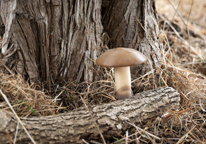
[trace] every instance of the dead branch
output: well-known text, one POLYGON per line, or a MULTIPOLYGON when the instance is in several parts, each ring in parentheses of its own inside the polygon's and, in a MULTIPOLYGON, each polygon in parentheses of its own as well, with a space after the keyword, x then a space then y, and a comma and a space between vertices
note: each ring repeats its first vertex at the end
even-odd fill
MULTIPOLYGON (((95 125, 95 121, 100 129, 105 139, 118 134, 116 133, 124 132, 132 127, 128 122, 136 124, 161 115, 165 112, 171 109, 177 109, 179 106, 180 97, 179 93, 172 88, 168 87, 164 87, 143 92, 136 95, 130 99, 124 100, 120 100, 105 104, 95 106, 91 106, 87 108, 83 107, 70 112, 57 115, 47 116, 28 118, 21 118, 21 120, 30 134, 37 143, 81 143, 82 139, 87 140, 93 139, 93 140, 97 139, 101 140, 99 134, 95 125)), ((0 110, 0 143, 9 143, 9 141, 6 132, 7 130, 11 139, 14 139, 17 125, 17 121, 15 117, 12 113, 0 110)), ((21 126, 19 126, 18 130, 18 134, 16 138, 16 143, 28 143, 30 140, 21 126)))

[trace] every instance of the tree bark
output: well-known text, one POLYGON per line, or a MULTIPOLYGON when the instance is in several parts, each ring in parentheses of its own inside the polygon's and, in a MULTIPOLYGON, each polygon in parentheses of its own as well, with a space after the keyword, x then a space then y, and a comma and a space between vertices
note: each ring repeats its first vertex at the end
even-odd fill
MULTIPOLYGON (((94 122, 96 122, 100 129, 103 134, 104 138, 110 138, 118 135, 116 134, 120 132, 124 132, 128 129, 133 127, 126 122, 134 123, 136 124, 161 115, 165 112, 172 109, 178 109, 179 105, 180 97, 179 93, 172 88, 168 87, 163 87, 165 88, 160 88, 143 92, 138 94, 130 99, 124 100, 120 100, 112 102, 111 103, 88 107, 88 109, 84 107, 80 108, 68 113, 61 114, 54 116, 46 116, 30 118, 20 118, 29 132, 34 139, 38 144, 43 143, 81 143, 83 139, 88 140, 92 139, 96 139, 100 140, 99 133, 96 127, 94 122)), ((2 110, 0 112, 0 143, 9 143, 6 131, 8 132, 11 139, 14 139, 16 128, 17 122, 14 116, 10 112, 6 112, 2 110)), ((29 143, 30 140, 28 138, 21 126, 18 128, 17 143, 29 143)))
POLYGON ((103 10, 103 21, 104 31, 107 32, 110 38, 109 46, 110 48, 119 47, 127 47, 136 49, 146 55, 151 64, 147 64, 138 69, 135 66, 134 68, 136 72, 139 71, 139 74, 145 73, 147 71, 151 70, 151 66, 155 69, 159 67, 162 61, 159 44, 159 28, 157 20, 156 8, 155 4, 155 0, 110 0, 103 10))
MULTIPOLYGON (((96 66, 94 62, 99 53, 102 52, 101 41, 104 25, 104 31, 107 32, 110 38, 109 48, 122 47, 128 47, 136 49, 146 55, 150 62, 150 64, 146 64, 142 67, 134 67, 133 70, 136 73, 141 74, 151 70, 151 65, 154 69, 160 66, 161 60, 161 56, 159 50, 159 42, 158 38, 159 30, 157 20, 155 4, 155 0, 103 0, 103 5, 101 0, 20 0, 1 0, 1 18, 5 26, 5 32, 3 38, 1 53, 1 60, 11 69, 33 82, 37 81, 46 82, 48 87, 50 88, 52 84, 59 84, 70 81, 75 81, 78 83, 84 81, 91 82, 98 79, 98 77, 95 73, 96 66)), ((0 69, 4 70, 3 65, 0 69)))
POLYGON ((1 50, 2 60, 8 67, 34 82, 40 80, 47 82, 49 88, 52 83, 58 82, 69 81, 69 80, 78 82, 83 81, 92 82, 95 77, 93 70, 95 63, 91 60, 95 60, 97 56, 97 49, 100 49, 102 28, 101 19, 101 0, 39 0, 10 0, 12 1, 2 0, 1 3, 1 16, 5 26, 6 26, 1 50), (9 43, 15 44, 11 48, 9 43))

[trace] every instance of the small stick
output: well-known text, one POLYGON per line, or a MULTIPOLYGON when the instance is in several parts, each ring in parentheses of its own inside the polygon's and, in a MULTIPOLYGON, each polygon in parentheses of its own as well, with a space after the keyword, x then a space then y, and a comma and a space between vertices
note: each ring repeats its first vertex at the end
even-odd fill
MULTIPOLYGON (((191 13, 194 0, 192 0, 192 4, 191 5, 190 10, 187 21, 187 25, 188 25, 191 13)), ((190 34, 188 28, 187 29, 187 30, 189 38, 189 44, 191 44, 190 38, 190 34)), ((190 50, 189 48, 189 52, 190 54, 190 50)))
POLYGON ((14 76, 14 73, 3 63, 0 59, 0 64, 2 64, 11 75, 14 76))
POLYGON ((6 133, 10 144, 12 144, 12 140, 10 136, 8 131, 6 129, 6 133))
POLYGON ((173 8, 179 16, 186 27, 189 39, 189 52, 190 54, 190 49, 191 45, 190 40, 190 33, 188 27, 188 26, 185 22, 182 16, 177 9, 176 9, 171 1, 172 0, 168 0, 170 4, 171 4, 173 8))
POLYGON ((133 126, 138 130, 140 130, 140 131, 145 133, 146 134, 155 138, 156 139, 160 140, 162 139, 158 137, 142 129, 131 123, 127 122, 129 124, 133 126))
POLYGON ((195 125, 192 129, 183 136, 181 138, 176 144, 178 144, 182 143, 182 142, 186 136, 187 138, 188 136, 188 134, 196 127, 195 125))
POLYGON ((14 140, 14 144, 16 143, 16 140, 18 132, 19 124, 19 120, 17 124, 16 131, 14 140))

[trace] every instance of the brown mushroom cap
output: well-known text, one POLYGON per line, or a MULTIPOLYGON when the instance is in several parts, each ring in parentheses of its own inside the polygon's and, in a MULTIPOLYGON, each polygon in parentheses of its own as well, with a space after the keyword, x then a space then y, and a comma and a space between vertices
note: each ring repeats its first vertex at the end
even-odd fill
POLYGON ((134 49, 128 48, 116 48, 107 51, 101 55, 96 59, 96 63, 101 66, 108 67, 121 67, 137 65, 144 63, 147 59, 142 53, 134 49))

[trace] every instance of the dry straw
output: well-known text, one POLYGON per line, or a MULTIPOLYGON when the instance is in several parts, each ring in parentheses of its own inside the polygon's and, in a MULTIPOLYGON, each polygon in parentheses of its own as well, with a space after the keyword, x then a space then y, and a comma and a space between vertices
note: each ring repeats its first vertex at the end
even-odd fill
MULTIPOLYGON (((132 75, 132 88, 134 93, 140 92, 158 87, 169 86, 174 88, 181 94, 181 106, 178 111, 169 111, 162 115, 154 119, 148 120, 147 122, 136 125, 132 124, 135 129, 134 133, 129 135, 120 134, 120 138, 117 140, 124 142, 150 143, 182 143, 186 142, 195 143, 205 143, 206 139, 206 67, 206 60, 204 50, 203 48, 206 47, 205 40, 205 33, 201 31, 201 27, 192 27, 190 22, 184 22, 188 24, 188 28, 181 24, 184 19, 184 15, 179 19, 175 17, 171 20, 168 20, 164 15, 159 15, 160 21, 159 21, 161 30, 160 37, 161 46, 160 50, 162 54, 163 59, 161 67, 156 70, 152 70, 139 77, 132 75), (190 37, 188 37, 188 29, 190 33, 190 37)), ((94 70, 101 80, 90 83, 85 82, 78 84, 72 82, 49 93, 44 90, 35 90, 32 84, 26 83, 20 75, 11 75, 0 73, 0 88, 9 100, 13 108, 19 117, 26 117, 40 115, 52 115, 72 110, 85 105, 93 105, 110 102, 115 100, 114 85, 114 73, 112 68, 105 68, 97 66, 94 70)), ((6 102, 0 97, 0 109, 10 110, 6 102)), ((109 37, 105 34, 102 36, 104 41, 108 42, 109 37)), ((109 49, 104 44, 101 53, 109 49)), ((195 2, 193 7, 194 9, 196 5, 195 2)), ((179 8, 183 7, 180 3, 179 8)), ((192 13, 190 18, 193 19, 192 13)), ((179 12, 179 9, 174 10, 179 12)), ((186 14, 186 19, 189 17, 186 14)), ((189 5, 189 11, 191 6, 189 5)))

